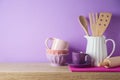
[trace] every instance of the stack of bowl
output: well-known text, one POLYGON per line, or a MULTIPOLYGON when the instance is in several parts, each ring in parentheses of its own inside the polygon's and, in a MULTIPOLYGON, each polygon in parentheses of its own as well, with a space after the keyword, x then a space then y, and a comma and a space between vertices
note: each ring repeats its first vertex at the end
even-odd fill
POLYGON ((47 47, 46 51, 46 55, 48 59, 49 60, 51 65, 54 66, 62 66, 66 65, 66 58, 68 54, 69 50, 68 49, 68 43, 65 41, 55 38, 49 38, 45 41, 46 49, 47 47), (49 40, 53 40, 52 41, 51 47, 48 47, 48 42, 49 40))

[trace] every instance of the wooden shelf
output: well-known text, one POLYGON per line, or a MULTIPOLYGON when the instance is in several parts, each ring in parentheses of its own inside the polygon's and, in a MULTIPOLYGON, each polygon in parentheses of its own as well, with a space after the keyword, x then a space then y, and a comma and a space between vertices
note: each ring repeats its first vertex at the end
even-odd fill
POLYGON ((57 67, 53 67, 51 66, 47 63, 0 63, 0 80, 120 80, 120 73, 118 72, 70 72, 67 67, 68 66, 57 67))

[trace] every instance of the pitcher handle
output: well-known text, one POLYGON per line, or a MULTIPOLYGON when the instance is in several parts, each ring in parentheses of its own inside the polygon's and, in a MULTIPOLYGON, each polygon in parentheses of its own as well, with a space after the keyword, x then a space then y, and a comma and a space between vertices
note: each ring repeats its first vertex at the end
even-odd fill
POLYGON ((51 40, 52 40, 53 42, 54 38, 47 38, 45 41, 45 45, 47 49, 51 49, 52 48, 48 46, 48 41, 51 40))
POLYGON ((115 41, 111 39, 107 39, 106 42, 106 44, 109 40, 110 41, 113 43, 113 48, 110 54, 108 54, 110 55, 106 57, 109 58, 110 58, 115 50, 115 41))

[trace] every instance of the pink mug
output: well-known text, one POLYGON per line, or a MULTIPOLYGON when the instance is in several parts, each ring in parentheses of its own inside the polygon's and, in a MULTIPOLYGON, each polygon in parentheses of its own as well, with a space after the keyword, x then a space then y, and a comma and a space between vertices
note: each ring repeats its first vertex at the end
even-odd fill
POLYGON ((68 50, 69 45, 68 42, 65 41, 60 39, 54 38, 49 38, 45 40, 45 44, 47 49, 56 50, 68 50), (49 41, 52 41, 51 47, 49 41))

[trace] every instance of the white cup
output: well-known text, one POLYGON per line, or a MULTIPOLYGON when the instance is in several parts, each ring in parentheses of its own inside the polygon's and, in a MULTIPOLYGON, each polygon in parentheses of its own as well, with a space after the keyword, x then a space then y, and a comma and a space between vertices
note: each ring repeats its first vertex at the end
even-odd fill
POLYGON ((45 40, 45 44, 47 49, 56 50, 68 50, 69 45, 67 41, 66 43, 66 41, 55 38, 49 38, 45 40), (52 43, 50 47, 49 44, 50 46, 49 40, 53 42, 52 43))

